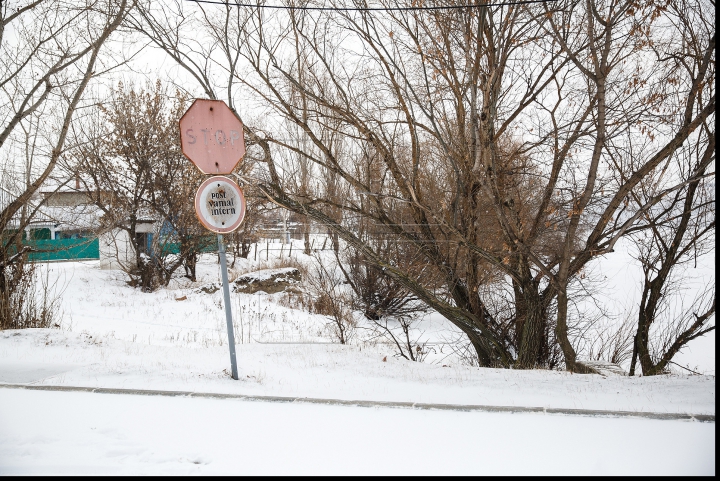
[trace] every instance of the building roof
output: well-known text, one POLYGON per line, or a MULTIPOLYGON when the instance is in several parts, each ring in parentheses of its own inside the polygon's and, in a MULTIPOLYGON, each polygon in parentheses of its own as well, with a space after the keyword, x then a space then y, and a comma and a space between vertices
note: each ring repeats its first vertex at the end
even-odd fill
MULTIPOLYGON (((52 227, 58 230, 73 230, 77 229, 90 230, 100 227, 100 220, 104 213, 97 206, 89 204, 74 206, 40 206, 27 227, 52 227)), ((151 216, 149 212, 141 212, 137 220, 138 223, 154 223, 159 219, 155 216, 151 216)), ((16 215, 7 226, 7 228, 14 229, 18 228, 20 215, 16 215)))

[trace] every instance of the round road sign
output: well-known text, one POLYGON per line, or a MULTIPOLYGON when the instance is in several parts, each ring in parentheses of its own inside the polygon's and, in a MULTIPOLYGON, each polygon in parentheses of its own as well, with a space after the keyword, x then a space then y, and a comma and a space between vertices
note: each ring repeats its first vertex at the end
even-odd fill
POLYGON ((238 228, 243 221, 246 210, 246 202, 242 191, 238 185, 228 177, 220 176, 215 176, 208 179, 198 188, 195 198, 195 209, 199 221, 210 231, 221 234, 232 232, 238 228))

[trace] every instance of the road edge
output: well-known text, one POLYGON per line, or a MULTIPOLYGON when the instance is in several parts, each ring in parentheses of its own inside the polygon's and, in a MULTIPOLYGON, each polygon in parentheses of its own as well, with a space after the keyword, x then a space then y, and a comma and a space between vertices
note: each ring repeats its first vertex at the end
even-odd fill
POLYGON ((106 394, 135 395, 244 400, 248 401, 315 404, 341 406, 400 408, 409 409, 455 411, 460 412, 530 413, 573 415, 596 417, 625 418, 636 418, 715 423, 715 415, 705 414, 618 411, 564 408, 509 406, 445 404, 381 401, 328 399, 316 398, 250 395, 223 393, 211 393, 187 391, 146 390, 136 389, 88 387, 76 386, 38 385, 0 383, 0 388, 46 391, 75 392, 82 392, 106 394))

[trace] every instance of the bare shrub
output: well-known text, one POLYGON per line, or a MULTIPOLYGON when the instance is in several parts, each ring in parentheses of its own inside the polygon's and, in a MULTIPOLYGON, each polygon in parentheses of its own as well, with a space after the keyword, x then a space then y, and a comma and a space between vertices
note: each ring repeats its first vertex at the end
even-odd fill
POLYGON ((1 290, 0 303, 0 330, 11 329, 40 328, 59 327, 60 311, 59 307, 60 293, 57 288, 57 283, 50 280, 48 267, 43 274, 36 264, 30 263, 25 259, 14 263, 4 271, 6 289, 1 290))
POLYGON ((471 343, 464 338, 460 337, 460 338, 448 343, 449 351, 450 351, 441 361, 441 362, 447 359, 453 359, 457 364, 472 367, 480 367, 477 356, 471 343))
POLYGON ((395 357, 401 357, 410 361, 423 362, 430 353, 435 352, 434 348, 428 346, 428 342, 419 342, 420 336, 411 336, 411 331, 415 318, 408 316, 400 316, 396 318, 385 317, 371 320, 375 336, 383 338, 392 346, 396 349, 395 357))
MULTIPOLYGON (((422 362, 433 349, 427 346, 427 341, 420 342, 413 326, 419 314, 427 312, 427 306, 421 302, 406 288, 385 273, 383 269, 369 262, 358 249, 350 245, 339 246, 338 250, 334 250, 335 259, 349 289, 347 295, 354 311, 361 312, 369 324, 370 335, 369 342, 380 339, 396 349, 396 356, 409 360, 422 362)), ((416 265, 415 274, 421 278, 424 271, 412 249, 405 249, 400 245, 361 229, 361 235, 378 250, 394 251, 394 257, 405 266, 416 265)))
POLYGON ((277 303, 290 309, 294 309, 312 313, 313 307, 313 301, 311 295, 303 290, 296 288, 290 288, 277 297, 277 303))
POLYGON ((623 321, 619 326, 610 324, 602 326, 595 326, 595 330, 589 338, 590 342, 588 346, 587 355, 590 361, 605 361, 617 365, 621 365, 630 360, 632 354, 634 337, 636 325, 635 320, 628 316, 623 321))
POLYGON ((342 344, 347 344, 355 335, 357 324, 352 311, 353 302, 352 293, 345 288, 343 277, 336 269, 327 267, 319 255, 315 255, 313 269, 307 271, 306 282, 310 296, 309 306, 312 313, 328 316, 330 322, 326 325, 332 336, 342 344))

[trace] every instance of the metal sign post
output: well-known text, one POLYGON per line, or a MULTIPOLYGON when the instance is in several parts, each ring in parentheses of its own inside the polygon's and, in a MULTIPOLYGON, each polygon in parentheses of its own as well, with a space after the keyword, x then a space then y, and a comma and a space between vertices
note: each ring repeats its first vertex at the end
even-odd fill
POLYGON ((243 221, 246 210, 246 203, 242 190, 232 179, 222 176, 213 176, 205 181, 198 189, 195 198, 196 213, 200 222, 209 230, 217 234, 225 310, 232 371, 232 379, 239 380, 238 374, 229 285, 228 277, 226 252, 223 238, 223 234, 232 232, 238 228, 243 221))
POLYGON ((236 356, 234 334, 232 315, 227 268, 226 251, 222 234, 217 234, 218 244, 218 249, 220 260, 222 281, 223 287, 223 292, 229 343, 232 374, 232 379, 239 380, 238 374, 236 356))

